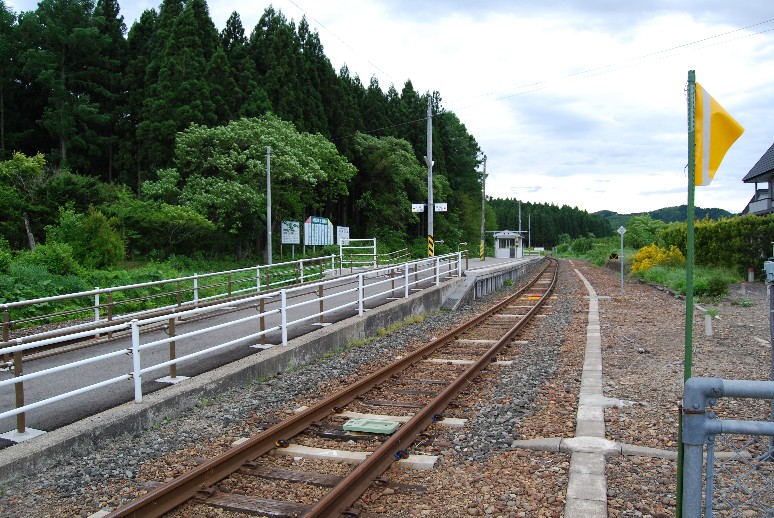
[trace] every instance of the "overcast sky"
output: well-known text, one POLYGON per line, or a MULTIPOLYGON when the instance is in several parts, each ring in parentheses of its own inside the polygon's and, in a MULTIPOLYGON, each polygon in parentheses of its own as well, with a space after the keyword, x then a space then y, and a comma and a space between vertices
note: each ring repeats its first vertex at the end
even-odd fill
MULTIPOLYGON (((687 203, 687 114, 685 94, 688 70, 695 69, 697 80, 746 130, 729 152, 710 186, 696 188, 696 206, 740 213, 754 193, 754 186, 741 180, 774 141, 774 8, 772 0, 586 0, 494 1, 350 0, 275 0, 272 5, 296 22, 305 14, 310 25, 318 31, 326 53, 337 72, 344 64, 367 85, 374 74, 385 91, 393 83, 399 91, 409 78, 418 92, 439 91, 444 108, 457 114, 487 156, 487 195, 539 203, 565 204, 592 212, 605 209, 623 213, 648 211, 687 203)), ((238 11, 249 36, 267 5, 250 0, 208 0, 211 17, 220 31, 231 12, 238 11)), ((128 28, 146 8, 159 8, 160 1, 118 0, 128 28)), ((33 0, 7 0, 15 11, 33 10, 38 3, 33 0)))

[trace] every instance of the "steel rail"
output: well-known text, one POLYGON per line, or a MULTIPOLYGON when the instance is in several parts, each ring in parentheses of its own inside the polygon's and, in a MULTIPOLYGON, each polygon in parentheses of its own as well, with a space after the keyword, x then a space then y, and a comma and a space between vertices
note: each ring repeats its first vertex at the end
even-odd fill
POLYGON ((555 284, 558 269, 555 268, 549 287, 532 308, 502 337, 482 356, 413 417, 405 423, 386 441, 346 476, 306 513, 305 517, 325 517, 338 516, 353 504, 371 485, 374 480, 382 475, 398 457, 399 452, 409 447, 415 440, 435 419, 459 393, 470 385, 480 372, 490 365, 493 359, 532 318, 534 314, 540 310, 548 296, 552 293, 555 284))
MULTIPOLYGON (((271 451, 279 443, 286 441, 305 430, 313 423, 321 420, 396 374, 406 369, 466 331, 476 326, 531 289, 541 276, 555 260, 551 260, 518 292, 462 325, 450 331, 424 347, 386 366, 356 383, 313 405, 304 411, 269 428, 225 452, 201 464, 192 470, 169 482, 155 488, 144 495, 108 514, 105 518, 134 517, 158 517, 192 498, 201 491, 234 473, 247 463, 271 451)), ((476 362, 466 373, 478 365, 477 373, 488 364, 488 360, 476 362)), ((510 338, 497 341, 502 347, 510 338)), ((424 423, 424 412, 422 418, 420 422, 424 423)), ((341 505, 337 498, 336 506, 341 505)))

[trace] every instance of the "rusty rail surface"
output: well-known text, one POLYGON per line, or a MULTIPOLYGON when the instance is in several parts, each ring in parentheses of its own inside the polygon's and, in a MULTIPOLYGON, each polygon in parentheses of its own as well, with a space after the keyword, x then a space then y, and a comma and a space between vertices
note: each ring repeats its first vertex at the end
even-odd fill
POLYGON ((458 394, 472 383, 478 374, 489 366, 497 355, 524 327, 541 308, 552 292, 556 282, 558 262, 552 258, 527 284, 516 293, 479 315, 437 339, 286 420, 282 421, 171 481, 163 484, 109 514, 107 518, 130 517, 159 517, 198 495, 203 499, 216 492, 210 487, 252 462, 333 413, 337 412, 360 396, 431 354, 460 335, 480 325, 531 290, 535 291, 538 281, 543 280, 548 286, 540 288, 539 300, 533 295, 534 305, 479 358, 393 434, 362 462, 336 484, 314 505, 292 504, 303 509, 292 516, 329 517, 342 515, 359 516, 359 511, 350 508, 360 497, 396 460, 434 420, 441 418, 441 413, 458 394))

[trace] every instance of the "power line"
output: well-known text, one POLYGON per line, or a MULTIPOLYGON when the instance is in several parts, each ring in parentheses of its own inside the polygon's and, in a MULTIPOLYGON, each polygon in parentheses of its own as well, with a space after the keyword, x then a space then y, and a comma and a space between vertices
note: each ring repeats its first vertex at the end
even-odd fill
MULTIPOLYGON (((551 84, 568 79, 585 79, 630 68, 654 61, 671 58, 676 55, 695 50, 699 50, 732 42, 773 31, 773 28, 755 32, 731 39, 700 46, 694 49, 686 49, 689 47, 768 23, 773 22, 773 18, 730 31, 656 51, 626 60, 608 64, 568 74, 552 79, 537 81, 518 86, 514 89, 528 89, 490 99, 496 101, 523 95, 548 88, 551 84), (684 48, 682 52, 673 52, 684 48)), ((470 98, 476 99, 498 95, 502 92, 502 91, 478 95, 470 98)), ((463 109, 468 108, 477 104, 469 104, 456 109, 463 109)), ((454 100, 449 101, 454 104, 454 100)))
POLYGON ((329 33, 346 47, 362 57, 374 68, 392 80, 392 76, 375 64, 366 56, 359 52, 323 24, 318 20, 311 16, 300 6, 293 0, 287 0, 301 11, 304 16, 309 18, 315 22, 319 26, 329 33))

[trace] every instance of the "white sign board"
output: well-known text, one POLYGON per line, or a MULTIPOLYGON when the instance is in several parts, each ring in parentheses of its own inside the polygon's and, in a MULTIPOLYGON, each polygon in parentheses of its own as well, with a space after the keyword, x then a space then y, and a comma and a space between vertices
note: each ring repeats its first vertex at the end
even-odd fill
POLYGON ((300 222, 294 221, 282 221, 282 229, 281 244, 300 244, 300 222))
POLYGON ((425 206, 424 204, 412 204, 412 212, 416 213, 419 212, 424 212, 425 206))
POLYGON ((319 245, 330 245, 334 243, 333 229, 333 225, 327 218, 314 216, 309 216, 304 223, 304 245, 310 245, 314 246, 319 245))
POLYGON ((435 212, 447 212, 447 203, 435 203, 435 209, 434 207, 435 212))
POLYGON ((350 238, 349 227, 337 226, 337 245, 343 245, 341 244, 347 245, 350 238))

